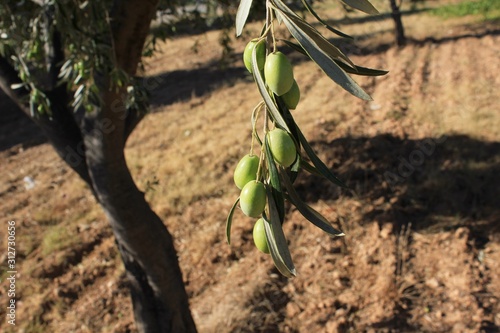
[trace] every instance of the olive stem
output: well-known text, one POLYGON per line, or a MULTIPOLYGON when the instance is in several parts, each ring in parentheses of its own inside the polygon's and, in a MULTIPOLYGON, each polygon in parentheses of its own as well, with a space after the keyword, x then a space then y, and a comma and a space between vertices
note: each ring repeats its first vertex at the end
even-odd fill
POLYGON ((270 9, 271 23, 270 21, 271 31, 270 29, 272 39, 273 51, 273 53, 277 51, 276 41, 274 29, 274 17, 272 9, 270 9))
POLYGON ((266 21, 267 41, 267 45, 273 45, 273 49, 272 53, 276 51, 276 43, 274 35, 274 30, 273 19, 274 19, 272 11, 272 6, 269 0, 267 0, 266 3, 266 21), (270 35, 269 33, 270 30, 270 35))
MULTIPOLYGON (((268 111, 267 106, 264 105, 264 141, 261 143, 264 145, 266 144, 266 140, 265 136, 266 136, 269 130, 268 127, 268 111)), ((264 164, 265 158, 265 153, 264 155, 265 148, 263 148, 262 150, 261 148, 261 153, 259 165, 257 172, 257 176, 256 179, 259 180, 261 176, 262 165, 264 164)))
POLYGON ((267 37, 271 28, 271 26, 266 26, 266 28, 262 35, 259 38, 259 40, 263 39, 267 37))
POLYGON ((262 101, 253 109, 252 114, 252 138, 251 142, 250 155, 253 155, 253 149, 255 144, 255 140, 257 136, 256 124, 259 116, 260 111, 264 104, 264 102, 262 101))
POLYGON ((264 134, 268 134, 267 133, 269 130, 268 122, 269 116, 268 110, 266 105, 265 107, 265 111, 264 124, 264 134))
POLYGON ((256 176, 256 180, 260 182, 262 170, 262 165, 264 164, 265 158, 264 149, 262 149, 261 152, 259 160, 259 163, 256 176))

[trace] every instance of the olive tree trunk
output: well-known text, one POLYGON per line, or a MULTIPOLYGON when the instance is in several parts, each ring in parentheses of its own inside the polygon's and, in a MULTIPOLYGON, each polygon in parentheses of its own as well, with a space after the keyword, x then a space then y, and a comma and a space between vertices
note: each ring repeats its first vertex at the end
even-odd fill
MULTIPOLYGON (((134 182, 127 166, 124 154, 124 146, 129 135, 144 115, 125 108, 126 91, 111 89, 109 77, 105 74, 95 78, 100 90, 102 105, 90 112, 77 114, 69 107, 70 95, 64 86, 56 86, 43 92, 50 98, 52 115, 31 115, 29 106, 24 103, 29 91, 22 89, 11 90, 11 85, 21 82, 16 71, 6 59, 0 56, 0 88, 17 103, 19 107, 39 125, 60 157, 86 182, 104 211, 113 230, 118 248, 127 272, 137 329, 143 333, 171 333, 197 332, 189 307, 189 302, 171 235, 159 217, 155 214, 134 182)), ((154 15, 157 1, 116 0, 111 15, 113 45, 118 66, 132 76, 136 72, 151 19, 154 15)), ((64 56, 63 48, 54 31, 55 42, 50 46, 52 50, 51 66, 56 67, 61 64, 64 56)), ((53 69, 47 75, 51 76, 55 83, 58 71, 53 69)))
MULTIPOLYGON (((84 119, 83 138, 86 149, 86 162, 94 191, 110 222, 130 281, 130 288, 137 326, 140 332, 196 332, 189 308, 188 300, 172 238, 161 220, 151 209, 146 201, 142 192, 137 188, 127 167, 123 150, 123 138, 124 128, 117 127, 125 124, 116 120, 120 115, 103 109, 87 114, 84 119), (107 134, 103 135, 103 124, 110 122, 117 125, 107 134)), ((115 93, 103 94, 105 105, 109 105, 120 97, 115 93)))

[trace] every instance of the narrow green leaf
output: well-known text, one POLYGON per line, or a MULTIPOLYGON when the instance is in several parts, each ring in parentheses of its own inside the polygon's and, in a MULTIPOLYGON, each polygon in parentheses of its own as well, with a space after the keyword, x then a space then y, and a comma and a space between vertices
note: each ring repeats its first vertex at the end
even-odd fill
MULTIPOLYGON (((253 50, 252 57, 253 75, 258 87, 260 93, 263 98, 268 110, 269 110, 270 114, 276 123, 282 128, 288 131, 290 130, 287 125, 274 102, 265 84, 257 64, 256 52, 257 48, 257 44, 253 50)), ((263 43, 264 41, 263 39, 257 43, 263 43)))
POLYGON ((301 157, 299 156, 294 163, 290 168, 290 172, 289 177, 292 183, 294 183, 298 176, 300 171, 301 171, 302 163, 303 161, 301 157))
POLYGON ((297 177, 300 170, 301 160, 301 145, 293 117, 290 111, 285 104, 280 96, 274 95, 276 101, 278 106, 278 108, 281 112, 285 121, 289 127, 290 133, 295 143, 298 157, 295 161, 290 167, 289 171, 292 182, 293 183, 297 177))
POLYGON ((317 176, 324 177, 315 167, 306 161, 305 160, 301 160, 301 167, 305 170, 312 174, 317 176))
POLYGON ((305 34, 314 41, 314 43, 333 59, 338 59, 343 61, 349 65, 354 66, 351 60, 339 49, 334 45, 327 40, 319 31, 294 12, 281 0, 273 0, 276 7, 277 7, 275 11, 279 11, 283 17, 284 20, 290 20, 305 34))
POLYGON ((268 203, 270 218, 263 214, 263 217, 266 223, 264 223, 267 241, 273 261, 280 273, 289 278, 296 276, 296 270, 294 266, 285 236, 283 232, 281 224, 279 220, 279 215, 273 197, 268 188, 268 203))
POLYGON ((308 57, 310 56, 307 53, 303 48, 303 47, 298 44, 288 40, 282 39, 278 39, 283 42, 296 51, 297 51, 308 57))
POLYGON ((316 154, 306 139, 298 126, 294 122, 294 127, 296 128, 299 138, 304 150, 315 167, 316 171, 318 172, 333 183, 343 188, 350 189, 345 183, 332 173, 332 172, 321 160, 316 154))
POLYGON ((288 199, 299 211, 302 215, 312 223, 327 233, 334 236, 344 236, 345 234, 331 225, 326 218, 325 218, 318 212, 308 205, 303 202, 298 195, 293 186, 284 169, 280 168, 280 173, 282 177, 283 182, 287 190, 288 195, 288 199))
POLYGON ((265 222, 264 224, 267 243, 269 248, 271 257, 275 266, 282 275, 288 278, 291 278, 296 275, 296 273, 292 273, 290 269, 288 269, 282 258, 279 256, 278 249, 278 245, 277 245, 272 232, 272 228, 269 221, 264 218, 265 222))
POLYGON ((318 45, 315 39, 310 36, 296 23, 300 21, 292 17, 294 16, 284 15, 283 16, 285 24, 293 36, 305 50, 310 58, 335 82, 347 91, 357 97, 366 100, 371 100, 372 98, 343 70, 339 66, 334 60, 329 52, 331 51, 324 48, 326 44, 318 45))
POLYGON ((236 35, 237 37, 241 35, 244 26, 248 17, 252 3, 252 0, 240 0, 240 3, 237 11, 236 18, 236 35))
POLYGON ((377 14, 380 12, 367 0, 341 0, 342 2, 351 7, 359 10, 368 14, 377 14))
POLYGON ((72 65, 72 61, 73 60, 69 59, 67 60, 66 60, 64 64, 61 67, 60 72, 65 71, 68 69, 70 69, 72 65))
POLYGON ((275 98, 276 103, 284 120, 288 126, 289 130, 289 132, 292 136, 296 145, 297 151, 300 155, 300 151, 301 147, 299 139, 298 134, 295 128, 295 123, 292 115, 289 109, 288 109, 281 96, 277 96, 273 94, 275 98))
POLYGON ((281 184, 279 174, 273 157, 268 143, 268 138, 266 134, 264 146, 269 173, 270 184, 272 188, 272 194, 275 201, 277 210, 278 210, 279 220, 281 224, 283 223, 285 214, 284 197, 283 199, 281 184))
POLYGON ((82 85, 80 85, 77 89, 74 94, 74 98, 77 98, 77 96, 81 95, 82 91, 84 90, 85 86, 83 83, 82 85))
POLYGON ((11 89, 13 89, 13 90, 21 88, 27 85, 27 84, 23 82, 24 83, 19 83, 11 84, 11 89))
MULTIPOLYGON (((342 68, 345 71, 351 74, 367 76, 379 76, 384 75, 388 73, 388 71, 384 70, 373 69, 360 66, 354 65, 354 68, 345 64, 344 62, 338 60, 334 60, 338 66, 342 68)), ((304 55, 309 57, 309 56, 302 46, 298 44, 288 40, 281 39, 279 40, 285 43, 285 44, 293 49, 298 52, 304 55)))
POLYGON ((350 39, 354 39, 352 37, 332 27, 328 24, 322 19, 319 16, 314 10, 307 0, 301 0, 303 4, 310 13, 326 28, 339 36, 350 39))
POLYGON ((238 203, 239 203, 240 198, 238 197, 236 201, 234 203, 229 212, 226 222, 226 236, 228 244, 230 244, 230 235, 232 223, 232 221, 235 209, 236 208, 238 203))
POLYGON ((281 16, 282 14, 278 11, 274 11, 276 19, 277 19, 279 25, 281 25, 282 21, 282 17, 281 16))
POLYGON ((336 61, 337 65, 347 72, 351 74, 367 76, 379 76, 384 75, 388 73, 388 71, 368 68, 363 67, 359 66, 355 66, 355 68, 354 69, 340 61, 336 61))

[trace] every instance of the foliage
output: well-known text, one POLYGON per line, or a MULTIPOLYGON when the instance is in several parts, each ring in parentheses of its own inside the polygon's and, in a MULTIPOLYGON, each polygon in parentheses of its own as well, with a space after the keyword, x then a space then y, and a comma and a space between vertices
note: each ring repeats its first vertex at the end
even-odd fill
MULTIPOLYGON (((111 23, 109 17, 112 1, 51 0, 43 2, 7 0, 0 3, 0 55, 6 58, 13 63, 23 82, 14 88, 28 90, 32 115, 39 113, 50 114, 51 104, 43 92, 59 85, 65 85, 74 94, 70 103, 75 111, 82 109, 90 110, 101 105, 99 93, 95 79, 101 74, 111 72, 112 84, 118 87, 126 87, 129 94, 126 100, 127 109, 147 110, 148 93, 139 82, 117 67, 111 32, 111 23), (60 44, 64 51, 64 62, 55 64, 51 63, 55 56, 50 46, 55 44, 60 44)), ((237 8, 232 1, 222 0, 185 1, 173 0, 162 0, 159 5, 156 19, 143 52, 144 56, 153 56, 159 42, 178 34, 187 32, 192 33, 214 27, 222 28, 219 41, 222 47, 221 61, 223 65, 233 51, 231 43, 230 28, 234 23, 234 14, 237 8)), ((259 6, 254 6, 256 14, 263 10, 259 6)))
MULTIPOLYGON (((296 123, 281 95, 290 89, 290 83, 294 82, 293 69, 285 59, 279 62, 274 61, 277 53, 284 57, 278 50, 282 44, 302 53, 319 66, 332 80, 354 96, 366 100, 372 99, 348 74, 369 75, 384 75, 385 71, 365 68, 357 66, 338 48, 327 40, 322 34, 281 0, 267 0, 266 5, 266 19, 261 35, 251 40, 254 44, 252 56, 252 73, 262 98, 253 111, 251 119, 253 136, 250 151, 252 156, 257 143, 260 147, 260 163, 255 179, 265 185, 267 192, 267 207, 262 214, 268 247, 275 265, 282 274, 288 277, 297 275, 282 227, 285 220, 285 201, 292 203, 304 217, 316 226, 332 236, 344 236, 343 232, 333 227, 325 217, 301 200, 293 185, 294 181, 302 170, 321 176, 341 187, 348 188, 318 157, 296 123), (282 165, 276 157, 275 151, 280 148, 269 142, 269 135, 276 127, 289 134, 297 148, 284 147, 286 155, 291 151, 296 155, 291 165, 287 162, 282 165), (284 24, 295 40, 280 40, 275 37, 276 24, 284 24), (267 48, 267 56, 263 74, 259 66, 259 56, 256 51, 263 43, 267 48), (260 119, 264 125, 261 131, 256 127, 260 119), (280 91, 276 93, 276 83, 280 91), (277 68, 269 68, 270 65, 277 68)), ((236 17, 236 35, 241 35, 252 6, 252 0, 241 0, 236 17)), ((374 14, 378 11, 366 0, 346 0, 342 2, 370 14, 374 14)), ((302 4, 304 9, 311 13, 313 17, 332 32, 344 38, 350 37, 328 25, 314 10, 308 2, 304 0, 302 4)), ((227 239, 230 243, 230 231, 235 210, 242 198, 238 198, 230 210, 227 220, 226 229, 227 239)))
POLYGON ((0 55, 12 61, 23 83, 12 88, 27 89, 30 93, 30 104, 33 117, 38 113, 50 113, 50 102, 43 92, 64 84, 73 93, 73 97, 70 103, 74 110, 84 109, 89 110, 102 104, 95 79, 110 73, 112 87, 127 87, 128 95, 126 100, 127 108, 142 110, 147 108, 147 93, 137 81, 130 77, 116 65, 115 53, 111 33, 109 14, 111 1, 74 1, 53 0, 45 2, 43 6, 31 1, 18 2, 11 0, 0 3, 0 29, 1 33, 0 46, 0 55), (53 46, 61 46, 64 53, 59 59, 53 46), (65 62, 57 62, 63 58, 65 62))

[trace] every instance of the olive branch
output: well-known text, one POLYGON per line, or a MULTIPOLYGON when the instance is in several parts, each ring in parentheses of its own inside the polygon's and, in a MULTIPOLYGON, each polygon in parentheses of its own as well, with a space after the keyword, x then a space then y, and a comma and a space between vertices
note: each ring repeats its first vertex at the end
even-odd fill
MULTIPOLYGON (((285 220, 285 201, 290 202, 307 220, 333 237, 344 236, 343 232, 333 227, 328 220, 302 200, 294 188, 293 184, 301 170, 320 176, 345 189, 350 189, 343 181, 336 176, 316 154, 295 121, 290 110, 294 109, 300 98, 298 87, 290 88, 296 84, 291 68, 286 59, 278 50, 277 43, 280 42, 296 51, 301 53, 317 64, 330 79, 349 93, 363 100, 371 100, 370 96, 348 74, 371 76, 385 75, 387 71, 357 66, 337 47, 327 40, 320 32, 304 19, 300 17, 281 0, 266 0, 266 20, 260 36, 251 40, 245 49, 244 56, 245 64, 253 76, 262 99, 252 114, 252 143, 249 155, 243 158, 235 169, 235 181, 243 191, 230 209, 226 222, 226 236, 229 244, 232 221, 235 211, 239 204, 245 214, 252 217, 262 216, 264 229, 259 218, 254 228, 254 242, 262 252, 269 252, 277 269, 286 277, 296 276, 296 272, 282 227, 285 220), (276 39, 274 33, 275 24, 284 24, 294 40, 276 39), (255 124, 262 108, 264 109, 264 135, 262 140, 259 136, 255 124), (280 134, 284 141, 278 144, 269 141, 274 130, 281 130, 286 134, 280 134), (261 146, 261 153, 259 159, 253 156, 255 142, 261 146), (280 161, 281 155, 292 154, 292 164, 280 161), (292 146, 285 144, 288 139, 293 142, 292 146), (255 163, 255 169, 250 168, 251 163, 255 163)), ((236 36, 241 35, 252 6, 252 0, 241 0, 236 14, 236 36)), ((368 14, 379 13, 368 0, 342 0, 345 4, 368 14)), ((306 10, 324 27, 343 38, 352 38, 346 34, 328 25, 314 10, 306 0, 301 0, 306 10)))

